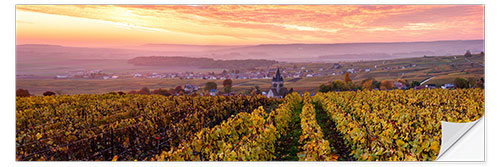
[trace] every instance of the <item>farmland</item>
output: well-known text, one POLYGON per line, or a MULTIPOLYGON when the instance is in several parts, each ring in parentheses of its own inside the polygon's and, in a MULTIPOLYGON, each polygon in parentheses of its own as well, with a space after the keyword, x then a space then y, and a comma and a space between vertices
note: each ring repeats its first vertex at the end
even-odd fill
MULTIPOLYGON (((295 73, 301 71, 305 71, 300 69, 302 66, 306 70, 322 74, 318 76, 294 78, 285 78, 285 83, 286 87, 291 88, 302 93, 307 91, 312 93, 316 92, 319 85, 336 80, 343 80, 343 75, 337 74, 350 68, 357 69, 364 69, 371 68, 368 72, 362 71, 350 74, 351 78, 355 83, 360 83, 363 79, 373 78, 379 80, 389 80, 394 81, 400 78, 409 81, 421 81, 427 78, 434 76, 435 78, 427 83, 432 84, 441 85, 447 83, 451 83, 456 77, 471 78, 477 79, 483 77, 485 73, 484 69, 485 59, 484 55, 474 55, 468 58, 461 56, 447 56, 425 57, 399 59, 372 61, 348 62, 341 62, 339 69, 332 69, 333 63, 279 63, 280 69, 285 69, 287 73, 295 73), (335 76, 331 73, 337 73, 335 76), (400 68, 404 66, 408 68, 400 68), (470 63, 468 60, 475 63, 470 63)), ((156 78, 122 78, 106 80, 100 79, 32 79, 16 78, 16 87, 29 90, 33 95, 40 95, 46 91, 59 91, 65 94, 99 94, 114 91, 122 91, 127 92, 131 90, 137 90, 143 87, 147 87, 151 89, 168 89, 189 84, 203 87, 206 82, 214 81, 218 85, 222 85, 223 79, 212 80, 198 79, 156 78)), ((270 87, 270 79, 233 79, 233 91, 236 93, 242 93, 253 87, 258 86, 265 91, 270 87)), ((156 69, 159 67, 139 67, 143 70, 149 71, 153 70, 168 70, 166 69, 156 69)), ((275 68, 279 65, 274 65, 269 68, 275 68)), ((266 70, 263 66, 260 70, 266 70)), ((181 70, 189 70, 186 67, 181 70)))
POLYGON ((484 89, 458 89, 454 90, 436 89, 426 90, 352 91, 321 93, 311 96, 307 92, 301 96, 295 92, 282 99, 266 98, 262 96, 195 96, 123 95, 112 94, 86 95, 37 96, 16 98, 16 159, 24 161, 35 160, 125 160, 206 161, 253 160, 264 161, 275 160, 324 161, 347 160, 370 161, 376 160, 389 161, 426 161, 435 160, 439 152, 441 133, 440 121, 459 122, 468 122, 476 120, 484 115, 484 89))

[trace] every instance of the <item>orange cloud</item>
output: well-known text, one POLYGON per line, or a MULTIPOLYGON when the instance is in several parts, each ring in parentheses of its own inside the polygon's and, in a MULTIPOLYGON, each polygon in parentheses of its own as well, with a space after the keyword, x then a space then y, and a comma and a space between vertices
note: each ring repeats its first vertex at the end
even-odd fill
POLYGON ((18 43, 44 43, 51 42, 57 44, 76 43, 89 46, 140 44, 147 43, 217 44, 254 44, 277 43, 331 43, 364 42, 419 41, 441 40, 484 39, 484 6, 480 5, 198 5, 194 6, 182 5, 16 5, 16 29, 18 43))

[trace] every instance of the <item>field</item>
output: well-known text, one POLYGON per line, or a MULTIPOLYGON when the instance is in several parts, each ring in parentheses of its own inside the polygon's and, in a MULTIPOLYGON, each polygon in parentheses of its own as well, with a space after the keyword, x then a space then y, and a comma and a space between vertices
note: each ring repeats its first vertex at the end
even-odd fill
POLYGON ((441 133, 440 121, 459 122, 475 121, 484 115, 484 89, 427 90, 355 91, 321 93, 311 96, 307 92, 301 96, 296 93, 290 94, 283 99, 266 98, 262 96, 195 96, 123 95, 106 94, 98 95, 75 95, 16 97, 16 159, 21 161, 40 160, 104 160, 215 161, 248 160, 267 161, 276 160, 323 161, 350 160, 367 161, 427 161, 434 160, 439 152, 441 133))
MULTIPOLYGON (((349 74, 352 80, 358 83, 365 79, 374 78, 379 81, 384 80, 389 80, 394 81, 400 78, 410 81, 421 81, 430 77, 436 77, 427 83, 441 85, 447 83, 451 83, 456 77, 473 78, 478 79, 484 76, 484 56, 475 55, 467 59, 474 62, 472 66, 464 56, 450 56, 418 58, 397 59, 381 61, 351 62, 340 63, 342 67, 335 71, 344 71, 354 66, 357 69, 372 68, 370 72, 362 72, 349 74), (416 67, 401 69, 395 69, 401 66, 408 66, 414 64, 416 67), (395 68, 391 70, 384 70, 383 67, 395 68), (378 69, 373 69, 376 64, 378 69)), ((110 92, 138 90, 144 87, 152 89, 169 89, 188 84, 204 87, 206 82, 215 81, 221 90, 223 80, 185 79, 154 79, 128 78, 109 80, 93 79, 25 79, 17 78, 15 87, 29 90, 33 95, 40 95, 46 91, 56 91, 65 94, 100 94, 110 92)), ((317 92, 319 85, 336 80, 343 80, 344 75, 329 75, 323 76, 296 78, 285 78, 285 86, 290 89, 291 88, 302 93, 307 91, 312 93, 317 92)), ((234 79, 232 90, 236 93, 242 93, 258 85, 263 91, 267 91, 270 86, 270 79, 234 79)), ((332 63, 296 63, 290 64, 286 63, 279 66, 283 69, 288 69, 289 72, 295 72, 293 66, 303 67, 309 70, 315 71, 326 70, 332 67, 332 63)), ((152 72, 175 70, 184 70, 172 68, 156 69, 160 67, 138 67, 134 70, 140 70, 152 72)), ((129 64, 126 68, 133 68, 129 64)), ((117 70, 127 70, 125 69, 114 69, 117 70)))

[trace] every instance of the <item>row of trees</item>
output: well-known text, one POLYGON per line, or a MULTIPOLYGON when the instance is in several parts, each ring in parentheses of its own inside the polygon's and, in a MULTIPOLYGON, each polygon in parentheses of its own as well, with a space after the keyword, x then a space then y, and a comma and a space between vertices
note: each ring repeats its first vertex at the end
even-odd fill
MULTIPOLYGON (((353 83, 351 79, 348 72, 346 72, 344 76, 344 81, 338 80, 336 80, 330 83, 326 84, 321 84, 318 91, 321 92, 339 91, 358 90, 369 89, 367 90, 378 88, 382 90, 389 89, 393 89, 395 85, 391 82, 386 80, 380 81, 380 82, 372 78, 363 80, 360 84, 353 83)), ((406 86, 406 81, 402 80, 400 81, 403 82, 406 86)))
MULTIPOLYGON (((144 87, 137 91, 133 90, 128 92, 128 94, 135 94, 148 95, 152 95, 152 94, 168 96, 175 94, 184 94, 184 89, 180 86, 175 87, 177 88, 167 89, 163 89, 161 88, 150 91, 152 90, 148 89, 150 88, 144 87)), ((119 92, 118 92, 118 94, 123 94, 119 92)))
MULTIPOLYGON (((349 73, 345 72, 344 81, 336 80, 330 83, 326 84, 321 84, 318 91, 321 92, 337 91, 360 90, 369 90, 373 89, 388 90, 396 88, 395 83, 402 87, 411 88, 417 87, 421 84, 419 81, 415 81, 409 82, 406 80, 401 79, 397 79, 396 82, 385 80, 380 81, 380 82, 373 78, 366 79, 357 84, 352 81, 349 76, 349 73)), ((464 78, 457 78, 452 82, 456 88, 480 88, 484 89, 484 78, 477 79, 471 78, 466 79, 464 78)))
MULTIPOLYGON (((24 89, 17 89, 16 92, 16 96, 19 97, 27 97, 32 96, 34 95, 30 94, 28 90, 24 89)), ((59 94, 62 94, 62 92, 58 91, 54 92, 50 91, 47 91, 43 93, 43 96, 52 96, 57 94, 55 93, 59 94)))
MULTIPOLYGON (((175 95, 182 95, 186 93, 183 87, 181 86, 177 86, 177 87, 170 89, 163 89, 161 88, 153 90, 148 89, 150 88, 144 87, 139 90, 134 90, 127 92, 127 94, 133 94, 150 95, 156 94, 157 95, 162 95, 166 96, 175 95)), ((232 81, 231 79, 227 79, 223 81, 223 92, 226 93, 230 93, 232 90, 232 81)), ((32 96, 28 90, 24 89, 17 89, 16 92, 16 96, 21 97, 27 97, 32 96)), ((206 82, 204 90, 208 91, 213 89, 217 89, 217 84, 214 82, 206 82)), ((47 91, 42 94, 45 96, 50 96, 58 94, 62 94, 62 92, 57 92, 47 91)), ((120 91, 118 92, 110 92, 108 93, 114 94, 118 94, 122 95, 126 93, 120 91)))
POLYGON ((481 77, 480 79, 469 78, 467 79, 459 77, 457 77, 453 82, 454 85, 458 88, 479 88, 484 89, 484 78, 481 77))
MULTIPOLYGON (((232 91, 232 85, 233 81, 231 79, 227 79, 223 81, 223 92, 226 93, 231 93, 232 91)), ((215 89, 217 89, 217 84, 214 82, 207 82, 205 85, 204 90, 209 91, 215 89)))

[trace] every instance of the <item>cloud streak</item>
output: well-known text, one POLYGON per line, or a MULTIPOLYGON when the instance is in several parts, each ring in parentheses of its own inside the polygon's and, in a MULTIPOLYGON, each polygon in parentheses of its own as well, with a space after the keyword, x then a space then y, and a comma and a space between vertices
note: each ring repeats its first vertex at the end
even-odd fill
MULTIPOLYGON (((87 31, 109 30, 112 35, 100 37, 102 43, 117 45, 124 43, 129 44, 144 42, 199 44, 254 44, 277 43, 334 43, 357 42, 379 42, 433 40, 484 39, 484 6, 480 5, 198 5, 194 6, 182 5, 16 5, 17 23, 29 22, 34 24, 18 24, 16 28, 19 43, 36 41, 43 42, 43 36, 48 41, 59 41, 64 44, 63 36, 48 36, 46 31, 57 31, 63 28, 65 33, 88 34, 68 22, 83 20, 95 20, 128 29, 122 36, 128 36, 120 39, 114 39, 115 33, 112 28, 106 28, 104 24, 96 23, 94 28, 87 31), (43 20, 38 19, 36 15, 44 15, 43 20), (39 27, 45 28, 34 32, 39 27), (50 27, 55 24, 61 27, 50 27)), ((92 42, 88 37, 81 37, 75 36, 71 41, 92 42)))

